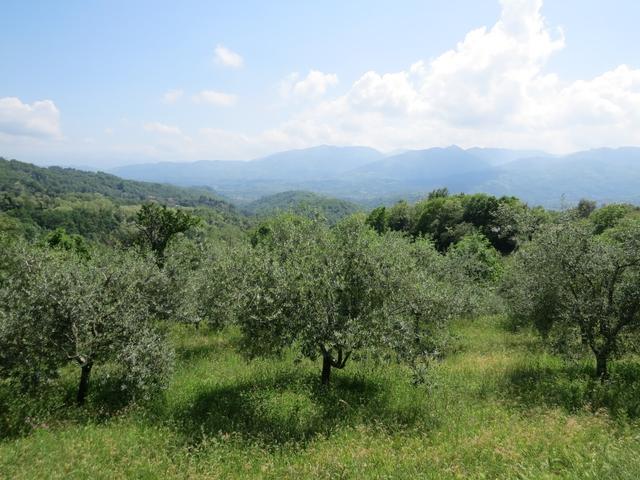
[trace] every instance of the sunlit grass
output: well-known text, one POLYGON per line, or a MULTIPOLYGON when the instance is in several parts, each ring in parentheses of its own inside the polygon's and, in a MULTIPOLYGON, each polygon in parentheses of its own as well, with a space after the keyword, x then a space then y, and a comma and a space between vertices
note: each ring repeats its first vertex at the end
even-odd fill
POLYGON ((3 426, 14 426, 0 446, 0 478, 431 478, 435 479, 458 478, 640 478, 640 430, 635 420, 639 415, 640 372, 633 361, 621 361, 612 368, 612 385, 604 391, 593 380, 589 364, 570 365, 543 352, 534 335, 503 330, 498 318, 458 322, 459 348, 434 369, 427 385, 412 387, 409 372, 399 365, 377 366, 355 362, 335 373, 330 390, 319 387, 320 365, 307 361, 297 362, 293 353, 282 358, 248 361, 236 352, 237 337, 232 331, 219 334, 183 326, 172 332, 178 347, 178 366, 169 389, 151 404, 105 411, 105 396, 94 391, 84 411, 67 404, 72 400, 73 372, 65 373, 64 381, 44 401, 1 394, 3 426), (30 425, 15 429, 20 413, 29 417, 30 425), (27 405, 21 410, 15 406, 21 401, 27 405))

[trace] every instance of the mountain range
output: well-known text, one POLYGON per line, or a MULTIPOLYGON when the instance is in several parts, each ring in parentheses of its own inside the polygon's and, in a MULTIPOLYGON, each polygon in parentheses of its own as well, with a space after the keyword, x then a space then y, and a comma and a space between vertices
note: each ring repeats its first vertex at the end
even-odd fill
POLYGON ((288 151, 249 161, 224 161, 170 162, 124 166, 112 169, 110 173, 129 179, 173 184, 183 186, 205 186, 239 203, 248 203, 264 196, 294 190, 304 190, 366 204, 389 203, 398 198, 414 199, 423 196, 434 188, 447 187, 450 192, 484 192, 496 195, 515 195, 530 203, 547 207, 559 207, 564 203, 575 203, 581 198, 590 198, 601 203, 618 202, 640 203, 640 148, 633 147, 596 149, 565 155, 553 155, 541 151, 482 148, 463 149, 456 146, 405 151, 390 155, 365 147, 318 146, 306 149, 288 151))

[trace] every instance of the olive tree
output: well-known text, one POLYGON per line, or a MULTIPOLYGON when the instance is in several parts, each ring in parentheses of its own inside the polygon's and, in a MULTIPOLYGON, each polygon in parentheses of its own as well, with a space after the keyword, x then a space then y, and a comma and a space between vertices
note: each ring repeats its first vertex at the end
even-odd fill
POLYGON ((602 381, 608 377, 608 360, 637 347, 636 336, 640 331, 640 223, 631 223, 609 231, 604 235, 594 235, 592 226, 587 222, 565 221, 547 227, 517 253, 508 281, 512 286, 507 289, 511 313, 516 320, 532 322, 545 337, 566 352, 575 354, 589 350, 596 360, 596 374, 602 381))
MULTIPOLYGON (((184 247, 180 253, 174 248, 165 269, 174 278, 175 292, 180 295, 180 312, 175 316, 179 320, 198 326, 203 323, 217 329, 231 324, 234 320, 238 305, 238 296, 241 292, 244 268, 245 251, 250 247, 239 241, 234 247, 222 241, 209 241, 194 251, 186 253, 184 247)), ((184 241, 181 246, 185 247, 184 241)))
POLYGON ((137 241, 139 245, 149 248, 155 256, 158 266, 162 268, 165 260, 165 251, 170 242, 178 233, 182 233, 199 224, 200 219, 183 210, 175 209, 170 209, 163 205, 161 206, 155 203, 143 204, 137 213, 135 223, 138 233, 137 241))
POLYGON ((481 283, 497 281, 501 275, 502 269, 502 264, 500 255, 483 234, 477 232, 466 235, 457 243, 451 246, 446 254, 449 261, 460 269, 462 273, 472 281, 481 283))
POLYGON ((350 217, 330 229, 321 223, 291 216, 282 216, 260 227, 253 238, 253 248, 247 250, 244 263, 246 271, 242 284, 237 320, 243 334, 245 349, 255 356, 279 352, 294 345, 309 359, 322 358, 321 382, 328 385, 332 368, 343 369, 352 355, 369 353, 384 354, 395 352, 402 358, 415 357, 433 346, 424 337, 431 327, 435 328, 445 316, 436 316, 428 308, 434 304, 424 293, 428 284, 422 276, 427 271, 420 269, 409 240, 398 233, 379 235, 360 217, 350 217))
POLYGON ((88 393, 91 373, 94 366, 107 363, 117 368, 122 388, 134 394, 147 394, 164 384, 172 363, 172 352, 150 315, 154 308, 146 289, 146 285, 153 284, 158 269, 152 263, 125 253, 95 252, 90 261, 72 253, 38 249, 22 245, 16 245, 2 253, 2 258, 11 255, 11 259, 2 261, 0 265, 5 270, 0 285, 0 365, 0 375, 20 380, 25 386, 36 387, 46 381, 55 378, 61 367, 70 364, 77 366, 80 374, 77 392, 77 404, 83 404, 88 393))

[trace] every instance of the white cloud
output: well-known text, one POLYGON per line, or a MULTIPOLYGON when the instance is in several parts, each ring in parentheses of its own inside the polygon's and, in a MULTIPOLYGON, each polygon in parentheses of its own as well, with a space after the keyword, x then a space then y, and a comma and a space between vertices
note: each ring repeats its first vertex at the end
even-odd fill
POLYGON ((19 99, 15 97, 5 97, 0 99, 0 133, 11 136, 40 138, 41 139, 56 139, 61 137, 60 118, 60 113, 53 101, 49 100, 36 101, 31 104, 24 103, 19 99))
MULTIPOLYGON (((191 159, 213 158, 246 159, 280 150, 324 144, 349 145, 366 145, 385 150, 451 145, 472 146, 498 146, 512 148, 537 148, 560 152, 603 146, 640 145, 640 68, 623 65, 589 79, 568 82, 549 70, 549 59, 565 47, 564 33, 548 24, 541 12, 542 0, 501 0, 502 13, 493 26, 477 28, 469 32, 452 48, 429 60, 419 60, 397 72, 365 72, 351 84, 344 94, 330 97, 330 89, 338 83, 337 75, 312 70, 305 76, 291 74, 281 82, 281 94, 287 98, 304 100, 285 107, 298 110, 285 121, 255 134, 212 128, 195 129, 187 135, 178 127, 154 122, 146 125, 150 145, 121 145, 122 150, 145 152, 149 157, 191 159)), ((25 105, 17 99, 0 99, 0 132, 38 136, 59 136, 59 114, 52 101, 46 101, 25 105)), ((212 90, 205 90, 192 97, 194 102, 228 107, 238 103, 235 95, 212 90)), ((224 66, 242 66, 242 59, 223 47, 219 45, 215 55, 224 66)))
MULTIPOLYGON (((545 148, 560 152, 607 145, 640 144, 640 70, 624 65, 590 80, 565 82, 555 74, 545 71, 550 57, 565 47, 564 32, 549 27, 541 12, 542 0, 501 0, 502 8, 501 18, 490 28, 484 27, 471 31, 452 49, 429 61, 418 61, 403 71, 387 73, 367 72, 354 82, 347 93, 334 99, 321 102, 289 119, 277 129, 294 143, 310 145, 323 143, 368 145, 387 150, 399 148, 418 148, 455 143, 464 146, 481 145, 520 148, 545 148)), ((294 92, 301 81, 293 74, 282 83, 282 93, 294 92)), ((299 92, 319 92, 310 81, 299 92)))
MULTIPOLYGON (((517 148, 539 148, 560 152, 596 147, 640 144, 640 70, 624 64, 591 79, 568 82, 548 70, 549 59, 565 47, 564 32, 549 26, 541 12, 542 0, 501 0, 502 12, 495 25, 472 30, 453 48, 428 61, 420 59, 400 72, 367 72, 357 78, 345 94, 332 98, 322 99, 338 81, 337 75, 312 70, 304 77, 291 73, 279 86, 284 97, 316 100, 311 104, 303 103, 301 109, 282 124, 253 135, 217 129, 201 129, 193 137, 195 155, 204 158, 250 158, 277 150, 322 144, 351 145, 367 145, 385 150, 456 144, 466 147, 477 145, 517 148)), ((196 101, 228 106, 235 103, 236 96, 206 90, 195 97, 196 101)))
POLYGON ((181 89, 172 89, 165 92, 162 97, 162 102, 166 104, 173 104, 177 102, 183 97, 184 93, 185 92, 181 89))
POLYGON ((223 66, 233 68, 241 68, 244 63, 242 56, 235 52, 222 45, 218 45, 215 49, 214 56, 216 63, 223 66))
POLYGON ((145 131, 165 135, 182 135, 182 132, 180 128, 176 126, 167 125, 159 122, 152 122, 146 123, 143 127, 145 131))
POLYGON ((324 95, 328 89, 338 84, 338 78, 336 74, 326 74, 317 70, 310 70, 307 76, 303 79, 299 79, 299 74, 296 72, 290 74, 280 83, 280 92, 283 97, 288 97, 292 95, 298 97, 315 99, 324 95))
POLYGON ((237 95, 211 90, 203 90, 192 98, 197 103, 205 103, 217 106, 227 107, 235 105, 237 99, 237 95))

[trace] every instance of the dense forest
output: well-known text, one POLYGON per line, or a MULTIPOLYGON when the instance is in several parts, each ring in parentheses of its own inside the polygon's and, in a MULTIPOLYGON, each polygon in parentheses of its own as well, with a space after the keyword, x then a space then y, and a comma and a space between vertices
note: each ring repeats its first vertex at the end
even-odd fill
POLYGON ((303 192, 288 192, 239 208, 210 191, 124 180, 110 175, 0 160, 0 475, 12 478, 67 474, 57 462, 74 453, 80 476, 90 476, 111 464, 116 476, 178 477, 311 476, 332 478, 361 475, 361 468, 372 477, 409 476, 430 464, 434 478, 470 476, 541 478, 552 472, 594 478, 622 472, 630 479, 638 472, 637 422, 640 417, 640 338, 640 208, 626 204, 599 205, 587 199, 559 211, 530 206, 516 198, 478 194, 450 194, 446 188, 435 189, 413 204, 406 201, 371 209, 303 192), (41 450, 58 453, 30 462, 41 450), (466 471, 448 472, 451 464, 465 465, 466 471))
POLYGON ((182 188, 169 185, 125 180, 109 174, 85 172, 76 169, 55 167, 44 168, 13 160, 0 159, 0 230, 13 231, 32 240, 47 231, 63 227, 69 234, 75 234, 104 243, 125 242, 130 238, 133 218, 139 205, 145 202, 154 202, 173 207, 184 207, 197 213, 211 224, 226 233, 247 226, 246 218, 231 204, 222 199, 209 189, 182 188))
POLYGON ((295 213, 303 216, 307 216, 311 214, 320 214, 332 224, 345 217, 362 210, 362 207, 347 201, 320 195, 311 192, 301 191, 287 191, 260 198, 260 199, 246 204, 243 209, 248 213, 262 217, 266 217, 275 215, 279 213, 295 213))

